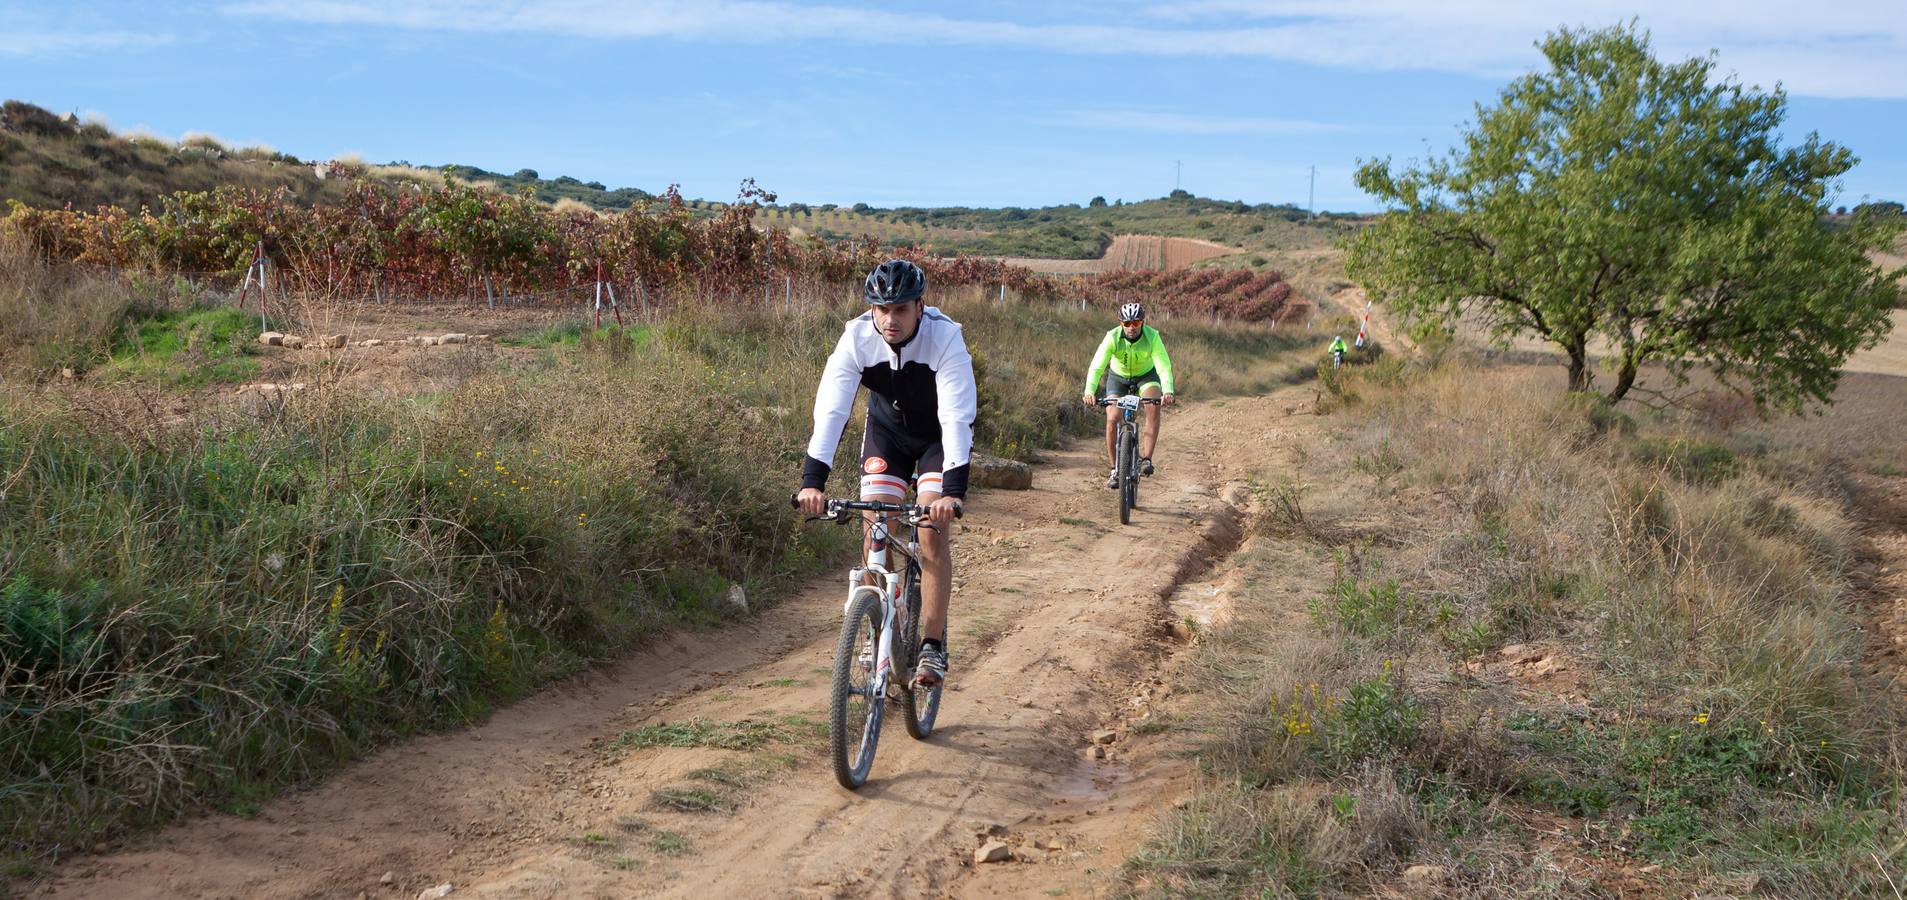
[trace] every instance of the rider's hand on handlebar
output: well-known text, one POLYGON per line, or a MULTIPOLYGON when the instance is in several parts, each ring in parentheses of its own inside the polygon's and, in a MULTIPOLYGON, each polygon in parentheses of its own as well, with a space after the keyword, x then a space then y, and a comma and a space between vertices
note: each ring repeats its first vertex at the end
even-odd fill
POLYGON ((939 497, 929 507, 928 522, 937 527, 944 527, 952 522, 963 502, 957 498, 947 497, 939 497))
POLYGON ((804 516, 817 517, 825 515, 827 511, 827 498, 824 492, 818 489, 804 487, 796 496, 796 503, 804 516))
POLYGON ((1176 400, 1175 394, 1167 393, 1162 396, 1162 404, 1166 406, 1171 406, 1175 404, 1176 400))
POLYGON ((1089 393, 1082 393, 1081 398, 1083 404, 1090 407, 1098 404, 1093 394, 1089 393))

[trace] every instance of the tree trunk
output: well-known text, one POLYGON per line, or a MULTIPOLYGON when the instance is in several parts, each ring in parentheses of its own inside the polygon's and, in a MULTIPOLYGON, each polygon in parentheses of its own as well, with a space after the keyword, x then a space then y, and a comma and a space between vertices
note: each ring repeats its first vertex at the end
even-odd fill
POLYGON ((1568 355, 1568 390, 1572 392, 1584 392, 1591 389, 1594 375, 1590 367, 1586 349, 1586 341, 1579 337, 1561 344, 1568 355))
POLYGON ((1633 386, 1638 372, 1639 364, 1639 354, 1629 352, 1624 354, 1616 385, 1606 397, 1607 401, 1612 405, 1620 401, 1633 386))

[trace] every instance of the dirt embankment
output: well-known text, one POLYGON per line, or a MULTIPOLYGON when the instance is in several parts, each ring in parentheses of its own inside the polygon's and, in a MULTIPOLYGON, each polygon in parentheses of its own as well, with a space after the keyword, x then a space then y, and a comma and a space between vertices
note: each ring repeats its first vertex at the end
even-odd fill
POLYGON ((1241 252, 1238 248, 1199 239, 1142 235, 1121 235, 1113 238, 1104 255, 1098 259, 1080 260, 1035 258, 1005 258, 1003 262, 1025 267, 1039 273, 1063 275, 1085 275, 1122 270, 1174 270, 1186 268, 1205 259, 1241 252))
POLYGON ((1169 416, 1156 476, 1145 481, 1133 526, 1119 527, 1095 440, 1050 455, 1028 492, 979 495, 959 536, 951 641, 955 670, 934 737, 918 744, 890 721, 868 787, 851 794, 832 783, 818 726, 825 718, 827 670, 841 612, 839 576, 821 578, 793 599, 741 624, 714 632, 678 634, 624 661, 500 712, 478 728, 411 741, 364 759, 317 788, 271 802, 257 816, 208 815, 104 854, 78 856, 37 890, 56 897, 332 896, 407 897, 446 883, 460 896, 1021 896, 1062 890, 1077 897, 1102 894, 1163 809, 1190 789, 1192 761, 1164 751, 1166 738, 1145 727, 1150 704, 1170 691, 1162 668, 1179 649, 1170 599, 1236 542, 1238 478, 1307 420, 1290 417, 1312 397, 1307 387, 1270 396, 1183 406, 1169 416), (979 865, 973 855, 988 837, 1008 844, 1010 860, 979 865))

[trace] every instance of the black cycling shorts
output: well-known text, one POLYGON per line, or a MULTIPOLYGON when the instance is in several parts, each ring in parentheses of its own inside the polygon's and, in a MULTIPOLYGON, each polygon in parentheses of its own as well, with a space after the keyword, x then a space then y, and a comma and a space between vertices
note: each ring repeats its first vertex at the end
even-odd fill
POLYGON ((922 438, 898 432, 870 419, 865 432, 861 452, 861 497, 865 500, 880 496, 904 496, 914 481, 918 492, 940 494, 945 454, 940 437, 922 438))
POLYGON ((1140 393, 1140 389, 1147 384, 1162 384, 1156 369, 1148 369, 1148 371, 1131 376, 1121 376, 1115 373, 1108 372, 1105 384, 1105 397, 1114 397, 1140 393))

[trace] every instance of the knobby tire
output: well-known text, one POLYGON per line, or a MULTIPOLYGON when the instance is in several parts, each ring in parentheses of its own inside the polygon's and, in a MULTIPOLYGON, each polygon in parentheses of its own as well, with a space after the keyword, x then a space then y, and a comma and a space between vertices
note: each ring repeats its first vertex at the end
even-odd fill
POLYGON ((881 608, 881 595, 872 591, 861 591, 851 605, 844 620, 834 659, 829 722, 832 763, 837 781, 851 791, 866 783, 877 747, 885 703, 884 698, 867 696, 866 692, 873 672, 861 669, 857 658, 864 643, 872 641, 877 657, 881 608))
POLYGON ((901 704, 908 734, 916 740, 925 740, 931 735, 941 697, 942 684, 936 684, 930 688, 914 685, 912 678, 922 640, 921 609, 921 591, 917 566, 910 563, 905 575, 904 588, 908 612, 909 625, 902 637, 906 650, 903 656, 907 665, 901 670, 905 678, 901 704))

